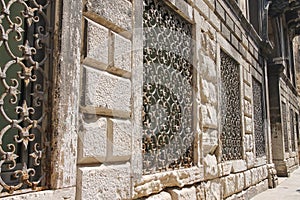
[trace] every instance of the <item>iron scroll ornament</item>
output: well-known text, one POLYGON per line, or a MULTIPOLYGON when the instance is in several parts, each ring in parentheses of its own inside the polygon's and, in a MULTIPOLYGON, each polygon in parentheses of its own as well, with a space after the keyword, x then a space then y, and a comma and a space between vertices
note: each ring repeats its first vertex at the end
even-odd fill
POLYGON ((143 174, 150 174, 163 171, 189 167, 193 165, 193 143, 194 139, 192 127, 192 80, 193 78, 191 61, 192 59, 192 26, 170 8, 162 1, 150 0, 144 0, 144 8, 143 31, 144 38, 143 59, 144 63, 143 78, 143 145, 143 174))
POLYGON ((51 48, 50 42, 51 38, 51 28, 49 17, 51 14, 52 0, 0 0, 0 51, 1 55, 0 62, 0 166, 0 184, 6 192, 12 193, 17 190, 28 188, 36 189, 40 185, 45 185, 45 178, 46 165, 42 165, 46 159, 46 154, 48 146, 47 119, 48 121, 48 92, 49 84, 48 76, 51 48))
POLYGON ((221 118, 222 132, 220 137, 222 145, 222 161, 242 159, 242 143, 241 120, 240 85, 240 77, 239 66, 237 62, 231 57, 224 52, 222 50, 220 54, 221 58, 221 97, 222 101, 221 108, 221 118))

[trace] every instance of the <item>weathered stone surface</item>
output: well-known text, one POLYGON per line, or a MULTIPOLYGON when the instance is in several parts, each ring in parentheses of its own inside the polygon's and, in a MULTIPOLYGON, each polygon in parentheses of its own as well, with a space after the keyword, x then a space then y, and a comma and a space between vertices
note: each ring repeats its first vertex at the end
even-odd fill
POLYGON ((216 59, 216 43, 214 39, 215 35, 214 34, 215 31, 211 32, 212 31, 208 30, 202 34, 201 40, 201 44, 202 48, 201 49, 205 55, 209 56, 207 57, 202 57, 205 59, 209 58, 210 59, 213 61, 217 60, 216 59))
POLYGON ((86 19, 87 23, 87 27, 86 46, 86 51, 87 57, 99 62, 107 66, 108 64, 108 60, 109 34, 108 29, 90 20, 86 19))
POLYGON ((201 87, 200 91, 201 95, 201 102, 204 103, 211 103, 212 105, 216 105, 217 101, 217 89, 214 83, 208 81, 204 79, 201 79, 201 87))
POLYGON ((266 165, 264 166, 258 167, 257 170, 258 180, 259 182, 267 178, 268 174, 267 166, 266 165))
POLYGON ((252 132, 253 128, 252 130, 253 125, 252 122, 252 118, 250 118, 245 116, 245 121, 244 119, 245 123, 245 132, 248 133, 252 133, 252 132))
POLYGON ((163 172, 145 176, 143 176, 141 180, 137 183, 136 184, 134 189, 133 198, 137 198, 150 195, 150 194, 157 193, 168 187, 182 187, 185 185, 190 185, 194 183, 199 182, 204 180, 203 168, 201 167, 194 167, 190 168, 179 170, 163 172))
POLYGON ((84 93, 85 101, 85 105, 93 106, 96 107, 100 107, 113 110, 120 110, 130 112, 131 102, 130 104, 131 92, 131 81, 120 77, 114 76, 106 72, 101 71, 86 67, 85 68, 85 82, 84 84, 85 88, 84 93))
POLYGON ((201 106, 202 116, 202 123, 204 127, 216 128, 217 126, 218 119, 217 116, 217 111, 215 107, 211 105, 207 104, 208 105, 203 105, 201 106))
POLYGON ((243 190, 245 185, 244 184, 244 173, 240 173, 236 174, 236 190, 239 192, 243 190))
POLYGON ((225 177, 221 179, 223 190, 223 197, 228 197, 233 194, 235 193, 236 189, 236 176, 233 174, 230 175, 225 177))
POLYGON ((207 130, 205 130, 202 135, 202 147, 204 156, 209 153, 210 154, 214 154, 215 151, 218 146, 218 132, 217 130, 209 129, 207 130))
POLYGON ((253 96, 252 92, 252 88, 247 84, 242 85, 244 86, 244 94, 245 98, 251 101, 252 99, 252 94, 253 96))
POLYGON ((219 171, 219 173, 220 171, 219 176, 223 176, 228 175, 231 173, 232 169, 232 162, 230 161, 226 161, 228 162, 221 163, 218 165, 219 171))
POLYGON ((116 70, 120 69, 129 72, 131 72, 131 41, 115 33, 113 33, 114 43, 114 67, 116 67, 116 70))
POLYGON ((13 195, 15 196, 2 197, 1 200, 50 200, 55 199, 62 200, 75 200, 76 188, 74 187, 69 187, 71 188, 67 188, 55 190, 49 190, 34 192, 23 194, 13 195))
POLYGON ((202 0, 195 0, 195 4, 199 10, 200 13, 207 19, 209 16, 209 10, 210 10, 207 4, 202 0))
POLYGON ((246 159, 247 167, 248 169, 253 167, 255 164, 255 157, 253 152, 246 152, 246 159))
POLYGON ((252 116, 252 105, 250 101, 246 100, 244 100, 244 114, 250 117, 252 116))
POLYGON ((253 168, 252 170, 251 168, 251 175, 252 185, 254 185, 258 183, 259 182, 258 171, 257 173, 257 168, 253 168))
POLYGON ((81 125, 79 133, 79 156, 79 162, 84 162, 84 160, 92 160, 96 159, 100 162, 104 160, 105 160, 106 155, 107 151, 107 119, 105 118, 99 118, 94 121, 95 120, 81 120, 81 125))
POLYGON ((252 184, 252 175, 250 170, 248 170, 244 172, 244 184, 245 188, 247 188, 251 186, 252 184))
POLYGON ((103 165, 95 167, 80 167, 78 171, 79 175, 79 179, 77 191, 78 199, 86 200, 103 199, 131 199, 130 193, 131 187, 127 184, 130 183, 130 163, 125 164, 115 165, 103 165))
POLYGON ((199 68, 196 69, 201 73, 202 77, 205 77, 206 80, 211 82, 216 83, 217 81, 216 66, 214 60, 212 60, 209 56, 203 55, 202 51, 201 54, 199 56, 199 68))
POLYGON ((172 198, 170 194, 171 193, 166 192, 162 191, 164 192, 161 192, 158 194, 153 195, 145 199, 146 200, 172 200, 172 198))
POLYGON ((232 162, 232 172, 236 173, 237 172, 241 172, 246 170, 247 169, 246 164, 247 163, 243 160, 235 160, 233 161, 232 162))
POLYGON ((86 6, 88 12, 92 12, 102 17, 106 20, 128 31, 132 29, 132 4, 130 1, 126 0, 112 0, 108 1, 104 0, 88 0, 86 6))
POLYGON ((196 188, 193 186, 191 187, 179 189, 175 189, 169 190, 169 192, 171 195, 172 199, 181 200, 187 200, 196 199, 196 188))
POLYGON ((171 0, 170 2, 174 5, 189 18, 192 20, 193 19, 193 15, 192 8, 188 3, 183 0, 171 0))
POLYGON ((197 188, 197 198, 200 199, 206 199, 221 200, 222 198, 222 187, 219 179, 216 179, 212 181, 202 182, 197 188))
POLYGON ((208 154, 203 160, 204 166, 204 173, 205 179, 210 179, 214 178, 218 176, 218 169, 217 160, 215 156, 216 155, 212 155, 208 154))
POLYGON ((253 149, 253 144, 254 146, 253 141, 254 143, 253 139, 253 135, 251 134, 247 134, 244 136, 244 140, 245 150, 248 151, 252 151, 253 149))
POLYGON ((110 160, 115 160, 115 159, 119 161, 123 160, 127 160, 130 158, 131 152, 131 139, 132 125, 130 121, 129 120, 109 119, 108 122, 109 129, 108 130, 108 135, 109 139, 113 139, 108 141, 108 145, 112 148, 109 149, 113 152, 109 152, 110 160))
POLYGON ((251 85, 252 80, 251 73, 245 69, 242 71, 244 71, 243 76, 244 76, 243 79, 244 77, 244 82, 248 84, 249 85, 251 85))

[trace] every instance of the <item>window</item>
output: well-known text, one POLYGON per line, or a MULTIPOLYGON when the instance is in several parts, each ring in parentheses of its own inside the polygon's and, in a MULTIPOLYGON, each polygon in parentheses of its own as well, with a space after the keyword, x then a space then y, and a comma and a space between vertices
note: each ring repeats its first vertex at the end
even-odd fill
POLYGON ((255 144, 256 156, 259 157, 264 156, 266 152, 266 148, 264 128, 264 124, 263 109, 264 108, 263 103, 263 94, 262 85, 259 81, 254 78, 252 80, 253 97, 254 119, 254 128, 255 140, 255 144))
POLYGON ((261 15, 260 16, 261 9, 261 5, 260 7, 261 1, 259 0, 250 0, 248 1, 249 9, 249 14, 250 22, 253 26, 257 33, 260 35, 260 31, 261 15))
POLYGON ((282 103, 282 123, 283 131, 282 131, 284 135, 284 144, 285 152, 288 152, 289 150, 288 137, 287 122, 287 110, 286 105, 283 101, 282 103))
POLYGON ((49 148, 49 136, 47 127, 48 121, 48 100, 49 85, 50 55, 51 26, 48 19, 53 1, 46 0, 34 1, 18 0, 20 1, 4 0, 0 2, 0 39, 0 136, 0 167, 1 171, 0 178, 0 185, 3 187, 2 192, 4 196, 6 192, 12 193, 17 190, 29 188, 36 189, 40 189, 45 186, 48 178, 46 173, 47 167, 46 161, 49 148))
POLYGON ((240 75, 239 64, 235 60, 221 50, 221 97, 222 101, 221 108, 221 119, 222 131, 221 135, 222 149, 222 161, 231 160, 242 159, 242 149, 241 120, 240 89, 240 75))
POLYGON ((290 125, 291 139, 292 147, 292 151, 295 151, 296 149, 295 133, 294 122, 294 113, 292 109, 290 109, 290 125))
POLYGON ((193 100, 192 81, 193 77, 192 73, 193 69, 191 62, 192 58, 192 26, 172 10, 162 1, 148 0, 144 0, 144 17, 143 21, 144 35, 144 55, 143 92, 143 164, 144 174, 149 174, 170 169, 176 169, 193 166, 193 140, 194 142, 192 123, 192 104, 193 100))

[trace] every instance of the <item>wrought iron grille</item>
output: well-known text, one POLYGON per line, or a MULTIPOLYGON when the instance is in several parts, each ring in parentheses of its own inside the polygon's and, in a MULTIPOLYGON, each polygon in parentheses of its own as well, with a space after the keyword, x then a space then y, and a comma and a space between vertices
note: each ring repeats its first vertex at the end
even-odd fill
POLYGON ((288 137, 287 122, 287 114, 286 105, 283 101, 282 103, 282 124, 283 128, 284 140, 285 152, 288 152, 289 150, 288 137))
POLYGON ((189 167, 193 165, 193 143, 194 139, 192 129, 192 67, 191 63, 192 55, 192 42, 191 38, 192 32, 192 26, 173 11, 162 1, 150 0, 144 0, 143 28, 144 40, 144 49, 143 96, 143 158, 143 174, 149 174, 170 169, 176 169, 185 167, 189 167))
POLYGON ((222 151, 222 161, 231 160, 242 159, 242 144, 241 125, 241 121, 240 86, 240 77, 239 64, 231 57, 224 52, 222 50, 220 54, 221 58, 221 100, 222 98, 221 110, 222 120, 221 118, 222 131, 221 135, 222 151))
POLYGON ((49 19, 51 12, 52 0, 2 0, 0 4, 0 77, 0 181, 1 191, 12 193, 17 190, 27 188, 38 189, 42 186, 45 186, 46 180, 45 172, 47 167, 45 162, 49 147, 47 130, 48 96, 48 76, 51 48, 50 44, 51 36, 51 27, 49 19))
POLYGON ((294 124, 295 126, 294 121, 294 113, 292 109, 290 109, 290 127, 291 137, 292 151, 295 151, 296 150, 295 139, 295 131, 294 124))
POLYGON ((266 153, 266 149, 264 127, 263 108, 263 98, 262 93, 263 95, 262 87, 261 83, 257 81, 257 80, 253 78, 252 81, 253 97, 254 117, 254 128, 255 140, 255 144, 256 156, 259 157, 264 156, 266 153))

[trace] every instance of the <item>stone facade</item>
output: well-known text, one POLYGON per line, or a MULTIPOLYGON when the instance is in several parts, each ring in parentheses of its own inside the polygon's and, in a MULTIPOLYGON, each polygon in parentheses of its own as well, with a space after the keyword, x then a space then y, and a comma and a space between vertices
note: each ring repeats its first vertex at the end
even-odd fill
MULTIPOLYGON (((193 132, 192 153, 188 158, 190 163, 162 168, 153 172, 146 171, 144 157, 146 148, 143 138, 145 127, 143 121, 145 117, 143 75, 145 62, 145 36, 143 30, 145 3, 152 0, 58 0, 53 8, 56 18, 53 33, 53 81, 51 103, 52 108, 51 142, 46 145, 51 146, 50 156, 50 180, 40 192, 29 189, 3 194, 3 199, 82 199, 86 200, 101 199, 179 199, 250 199, 257 194, 277 185, 277 175, 286 176, 299 165, 298 144, 296 139, 299 135, 298 119, 299 113, 299 101, 292 78, 287 79, 272 67, 278 56, 273 56, 275 50, 283 47, 276 43, 271 45, 268 39, 268 30, 261 23, 257 28, 255 19, 251 18, 249 6, 246 0, 235 1, 215 0, 165 0, 158 3, 183 22, 174 25, 188 24, 192 29, 191 41, 192 57, 189 61, 192 66, 192 89, 191 130, 187 128, 186 133, 193 132), (232 78, 223 78, 234 69, 238 78, 231 82, 232 78), (283 103, 286 107, 286 114, 281 110, 283 103), (288 138, 284 140, 284 127, 288 138), (261 92, 257 93, 254 84, 259 88, 261 92), (285 141, 289 142, 285 152, 285 141), (229 83, 229 90, 223 89, 229 83), (258 119, 255 113, 260 113, 258 119), (238 94, 234 98, 231 94, 238 94)), ((259 9, 262 23, 267 23, 268 7, 262 3, 259 9)), ((299 51, 299 40, 294 43, 294 54, 299 51)), ((290 68, 300 64, 297 55, 293 65, 290 61, 290 68)), ((167 148, 175 151, 170 144, 167 148)), ((275 13, 275 8, 271 7, 271 11, 275 13)), ((292 69, 289 74, 296 74, 292 69)), ((2 34, 0 41, 4 40, 2 34)))

